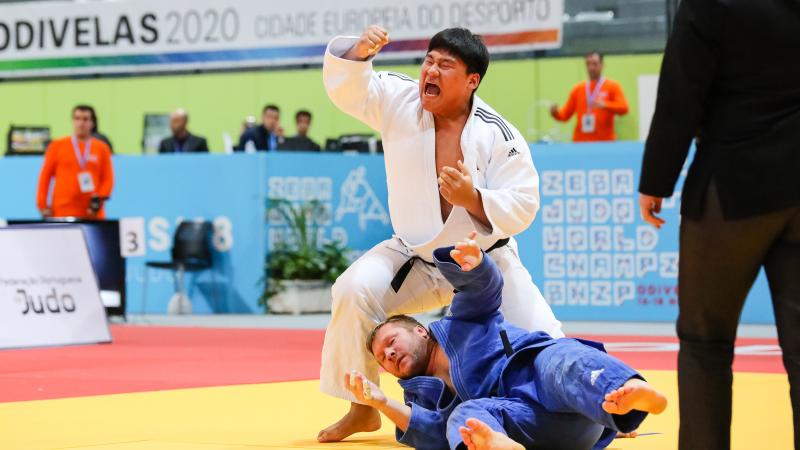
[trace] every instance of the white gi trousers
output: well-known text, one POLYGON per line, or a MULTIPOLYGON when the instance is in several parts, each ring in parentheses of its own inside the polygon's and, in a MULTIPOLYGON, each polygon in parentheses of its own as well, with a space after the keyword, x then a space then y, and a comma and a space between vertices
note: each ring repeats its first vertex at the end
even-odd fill
MULTIPOLYGON (((366 348, 366 338, 375 326, 388 317, 398 314, 414 314, 444 307, 452 301, 454 288, 436 268, 417 260, 397 293, 392 289, 391 282, 399 268, 415 254, 395 236, 375 246, 356 261, 337 279, 332 289, 332 315, 324 340, 320 378, 322 391, 326 394, 355 402, 355 397, 344 387, 344 374, 356 369, 375 383, 379 382, 379 366, 366 348)), ((514 325, 532 331, 545 331, 556 339, 564 336, 559 322, 518 257, 516 242, 512 239, 509 244, 487 253, 502 271, 504 282, 501 310, 507 320, 514 325)))

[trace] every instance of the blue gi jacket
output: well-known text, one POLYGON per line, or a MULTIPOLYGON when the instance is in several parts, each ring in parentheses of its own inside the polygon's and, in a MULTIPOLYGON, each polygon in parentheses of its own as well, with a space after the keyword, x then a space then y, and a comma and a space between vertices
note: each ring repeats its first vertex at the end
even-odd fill
MULTIPOLYGON (((437 249, 434 253, 434 261, 440 271, 457 290, 448 316, 430 324, 430 330, 450 361, 450 376, 457 395, 452 394, 441 379, 428 376, 420 376, 398 381, 404 390, 404 401, 412 408, 411 419, 406 432, 397 429, 396 436, 399 442, 421 450, 449 449, 446 437, 447 418, 456 406, 466 400, 504 395, 503 382, 504 368, 512 361, 523 359, 531 362, 539 350, 557 342, 544 332, 529 332, 507 323, 499 310, 503 281, 501 273, 493 261, 486 254, 479 266, 468 272, 462 271, 449 254, 452 247, 437 249), (500 333, 505 329, 514 352, 510 358, 506 355, 500 333)), ((515 373, 511 378, 519 379, 519 374, 515 373)), ((516 361, 515 366, 525 365, 516 361)))

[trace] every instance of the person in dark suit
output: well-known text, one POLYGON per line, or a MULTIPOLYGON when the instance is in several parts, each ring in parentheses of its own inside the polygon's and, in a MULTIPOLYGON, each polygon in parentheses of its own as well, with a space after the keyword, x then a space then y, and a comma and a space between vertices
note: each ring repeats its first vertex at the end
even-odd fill
POLYGON ((295 115, 297 135, 286 139, 282 144, 279 144, 279 149, 284 150, 315 151, 320 151, 320 147, 318 144, 308 137, 312 116, 311 112, 304 110, 299 110, 295 115))
POLYGON ((800 448, 800 273, 800 79, 800 2, 785 0, 682 0, 663 58, 655 112, 643 158, 639 189, 642 217, 657 228, 665 222, 658 216, 663 198, 671 196, 694 138, 697 149, 681 195, 678 335, 680 339, 678 368, 680 421, 679 449, 717 450, 730 448, 732 362, 738 321, 746 296, 761 268, 766 270, 783 358, 791 388, 795 448, 800 448))
POLYGON ((159 147, 159 153, 180 153, 207 152, 209 151, 206 139, 202 137, 191 134, 187 129, 188 121, 188 115, 186 111, 182 109, 178 109, 170 115, 170 126, 173 136, 162 140, 159 147))
POLYGON ((259 126, 250 127, 245 130, 240 137, 239 143, 234 149, 234 151, 246 151, 248 147, 258 151, 266 151, 277 150, 284 140, 283 135, 283 131, 280 125, 280 109, 275 105, 270 104, 265 106, 262 112, 262 124, 259 126))

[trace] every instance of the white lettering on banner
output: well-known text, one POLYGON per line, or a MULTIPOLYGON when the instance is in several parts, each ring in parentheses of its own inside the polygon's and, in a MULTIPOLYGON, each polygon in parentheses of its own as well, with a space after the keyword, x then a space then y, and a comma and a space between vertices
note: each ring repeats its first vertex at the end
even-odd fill
POLYGON ((566 267, 565 254, 555 253, 546 253, 544 262, 545 272, 545 278, 562 278, 566 275, 565 265, 566 267))
POLYGON ((550 204, 544 205, 542 209, 543 213, 543 219, 544 223, 563 223, 565 214, 564 213, 564 204, 563 200, 559 199, 554 201, 550 204))
MULTIPOLYGON (((147 242, 147 247, 154 252, 163 252, 169 250, 173 243, 173 239, 172 235, 180 224, 186 219, 181 216, 175 217, 173 230, 171 231, 170 222, 166 217, 156 216, 149 219, 147 227, 149 237, 143 237, 141 242, 147 242)), ((217 216, 211 220, 213 231, 211 238, 212 245, 217 252, 227 252, 231 251, 234 245, 234 225, 230 218, 226 216, 217 216)), ((207 220, 205 217, 199 216, 190 219, 195 222, 202 222, 207 220)))
POLYGON ((76 73, 102 73, 171 70, 193 70, 205 68, 256 67, 272 64, 290 64, 321 61, 325 44, 336 35, 359 35, 369 24, 379 24, 389 30, 398 48, 389 47, 383 51, 395 57, 417 57, 425 51, 418 43, 426 41, 441 29, 453 26, 469 27, 474 33, 494 35, 488 43, 493 53, 561 47, 564 0, 407 0, 401 3, 391 0, 320 2, 316 0, 297 0, 287 3, 265 2, 258 0, 230 0, 224 3, 211 0, 120 0, 112 2, 42 2, 0 6, 0 61, 8 62, 0 72, 0 76, 37 76, 76 73), (63 64, 73 59, 81 59, 84 64, 63 64), (37 69, 31 69, 28 60, 38 60, 37 69))
POLYGON ((589 184, 589 195, 595 196, 608 195, 610 194, 610 174, 608 170, 591 170, 588 172, 589 184))
POLYGON ((589 282, 585 281, 567 281, 567 305, 589 305, 589 282))
POLYGON ((633 170, 629 169, 612 170, 612 194, 616 196, 625 195, 634 195, 634 175, 633 170))
POLYGON ((586 185, 586 173, 583 171, 578 171, 570 170, 565 172, 566 188, 566 194, 569 196, 582 196, 586 195, 587 186, 586 185))
POLYGON ((610 306, 612 303, 612 283, 609 281, 599 281, 590 283, 590 298, 592 306, 610 306))
POLYGON ((590 249, 593 251, 612 251, 612 236, 611 227, 607 226, 594 226, 590 228, 590 249))
POLYGON ((83 232, 78 226, 22 228, 5 228, 0 231, 0 297, 8 301, 0 301, 0 348, 12 348, 107 342, 111 340, 102 303, 83 232))
POLYGON ((544 226, 543 233, 543 249, 548 252, 557 251, 564 251, 564 231, 563 227, 544 226))
MULTIPOLYGON (((325 242, 329 239, 347 245, 349 237, 345 227, 338 225, 352 215, 355 215, 360 230, 366 231, 371 222, 378 222, 385 226, 389 224, 389 215, 386 208, 367 180, 367 170, 365 166, 358 166, 350 171, 340 187, 338 204, 333 208, 333 181, 331 177, 319 177, 273 176, 268 179, 268 198, 286 200, 294 204, 301 204, 311 201, 318 201, 320 208, 317 215, 311 219, 319 226, 317 238, 318 242, 325 242), (326 238, 327 233, 330 237, 326 238)), ((268 214, 268 247, 271 251, 276 243, 291 239, 292 234, 288 229, 288 225, 277 208, 271 208, 268 214)))
POLYGON ((612 276, 612 270, 611 255, 607 253, 592 253, 590 256, 590 276, 594 279, 610 279, 612 276))
POLYGON ((586 199, 573 199, 571 198, 566 200, 567 219, 567 223, 572 224, 583 224, 588 222, 588 203, 586 199))
POLYGON ((234 244, 233 231, 233 224, 229 218, 224 216, 215 218, 212 223, 213 227, 213 232, 212 243, 217 252, 227 252, 231 250, 234 244))
POLYGON ((550 171, 549 170, 541 172, 541 188, 543 196, 559 196, 563 195, 563 172, 559 171, 550 171))
POLYGON ((570 226, 567 229, 567 250, 574 251, 586 251, 588 248, 588 230, 586 227, 570 226))
POLYGON ((567 256, 567 276, 570 278, 587 278, 589 273, 589 260, 587 254, 575 253, 569 253, 567 256))
POLYGON ((151 250, 158 252, 162 252, 168 250, 171 245, 171 240, 168 231, 169 227, 169 223, 166 218, 160 217, 154 217, 149 221, 148 228, 150 236, 148 240, 148 245, 151 250))
POLYGON ((610 220, 612 213, 612 207, 610 202, 604 198, 592 198, 590 201, 590 209, 591 223, 600 224, 608 222, 610 220))
MULTIPOLYGON (((667 251, 659 245, 659 232, 639 220, 635 186, 635 174, 633 169, 615 169, 561 170, 547 170, 541 172, 543 272, 546 297, 553 305, 589 305, 599 307, 617 307, 632 301, 638 304, 677 305, 677 290, 672 281, 667 285, 648 284, 646 290, 636 283, 655 277, 665 280, 676 280, 678 268, 678 251, 667 251)), ((670 207, 677 208, 678 204, 673 197, 670 207)))
POLYGON ((341 187, 339 204, 336 209, 335 217, 337 222, 341 221, 345 215, 354 213, 358 215, 358 219, 359 227, 362 231, 366 230, 368 221, 378 221, 385 225, 389 224, 389 215, 380 200, 375 194, 372 188, 366 180, 366 169, 363 165, 350 172, 341 187))
POLYGON ((553 305, 564 305, 566 302, 566 286, 565 282, 561 281, 546 281, 544 284, 544 295, 547 302, 553 305))

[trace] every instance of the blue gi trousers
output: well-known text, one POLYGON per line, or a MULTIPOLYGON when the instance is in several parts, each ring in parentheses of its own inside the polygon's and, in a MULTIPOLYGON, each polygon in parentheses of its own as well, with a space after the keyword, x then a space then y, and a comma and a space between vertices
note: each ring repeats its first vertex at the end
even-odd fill
POLYGON ((617 359, 599 350, 572 339, 564 338, 542 350, 533 361, 532 379, 512 387, 506 386, 504 390, 507 396, 468 400, 457 406, 449 417, 447 425, 447 437, 451 449, 464 448, 458 429, 466 424, 466 418, 475 418, 484 422, 494 430, 505 434, 528 449, 570 450, 604 449, 615 437, 617 431, 628 432, 635 430, 648 413, 634 410, 624 415, 613 415, 606 412, 601 407, 605 394, 620 387, 631 378, 642 378, 636 371, 617 359))

